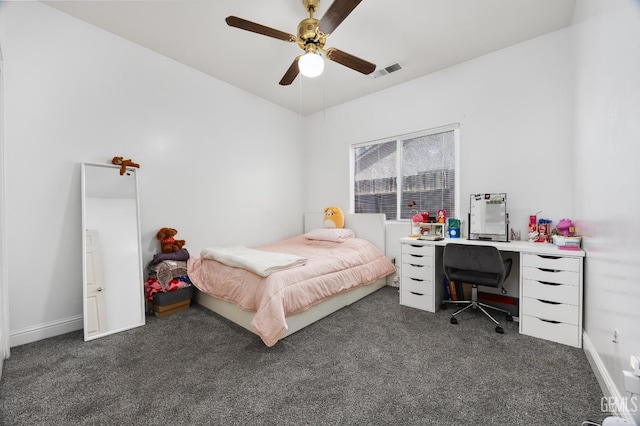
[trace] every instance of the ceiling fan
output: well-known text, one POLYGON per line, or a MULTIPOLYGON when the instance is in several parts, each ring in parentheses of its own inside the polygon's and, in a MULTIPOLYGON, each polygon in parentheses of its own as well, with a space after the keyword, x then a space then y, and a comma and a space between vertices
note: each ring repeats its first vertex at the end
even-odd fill
POLYGON ((320 0, 303 0, 304 6, 309 13, 309 17, 299 22, 297 30, 297 36, 234 16, 226 17, 226 23, 230 26, 281 40, 287 42, 296 42, 306 52, 296 57, 280 81, 279 85, 290 85, 295 79, 299 73, 309 77, 314 77, 322 73, 324 64, 321 54, 328 59, 364 74, 369 74, 375 70, 377 65, 335 48, 324 49, 327 37, 340 25, 362 0, 335 0, 321 19, 317 19, 313 16, 319 6, 320 0))

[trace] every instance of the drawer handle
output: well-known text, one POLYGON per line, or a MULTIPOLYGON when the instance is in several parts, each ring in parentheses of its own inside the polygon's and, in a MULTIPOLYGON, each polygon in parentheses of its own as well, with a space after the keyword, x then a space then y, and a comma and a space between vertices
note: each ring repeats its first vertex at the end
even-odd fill
POLYGON ((418 267, 419 268, 424 267, 424 265, 412 264, 410 263, 409 265, 414 267, 418 267))
POLYGON ((540 318, 538 318, 542 321, 553 324, 560 324, 560 322, 558 321, 548 320, 540 318))
POLYGON ((413 278, 410 277, 411 280, 416 281, 422 282, 425 280, 421 279, 413 278))
POLYGON ((420 258, 425 257, 422 255, 410 254, 410 256, 420 258))
POLYGON ((411 291, 410 292, 410 293, 416 295, 420 296, 424 296, 424 294, 419 293, 411 291))
POLYGON ((562 258, 560 256, 546 255, 538 255, 538 257, 546 259, 551 259, 555 260, 560 259, 562 258))
POLYGON ((560 286, 563 284, 557 283, 541 281, 538 281, 540 284, 554 286, 560 286))
POLYGON ((543 268, 537 268, 540 270, 546 272, 554 273, 561 272, 560 270, 551 269, 543 268))
POLYGON ((418 245, 410 244, 411 247, 420 248, 424 247, 422 245, 418 245))
POLYGON ((543 303, 554 305, 559 305, 562 303, 558 302, 556 302, 540 299, 536 299, 539 301, 543 303))

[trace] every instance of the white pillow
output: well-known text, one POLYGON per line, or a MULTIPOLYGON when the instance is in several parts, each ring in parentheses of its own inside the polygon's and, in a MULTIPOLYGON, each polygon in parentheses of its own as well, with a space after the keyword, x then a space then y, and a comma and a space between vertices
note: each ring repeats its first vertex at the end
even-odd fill
POLYGON ((350 238, 355 237, 355 232, 349 229, 345 228, 319 228, 311 231, 305 234, 305 238, 312 240, 328 241, 333 242, 341 243, 350 238))

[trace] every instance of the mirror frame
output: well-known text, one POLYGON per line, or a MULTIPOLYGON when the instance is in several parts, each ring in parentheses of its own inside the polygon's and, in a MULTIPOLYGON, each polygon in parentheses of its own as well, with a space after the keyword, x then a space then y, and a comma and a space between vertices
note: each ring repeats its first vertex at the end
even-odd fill
POLYGON ((470 194, 470 207, 468 225, 468 240, 479 240, 492 241, 509 242, 508 222, 509 223, 507 208, 507 193, 481 193, 479 194, 470 194), (486 216, 486 205, 498 203, 505 207, 500 212, 501 218, 500 223, 496 223, 495 226, 499 226, 504 232, 479 232, 480 230, 485 231, 487 218, 486 216), (475 218, 477 209, 480 206, 484 207, 483 214, 475 218), (480 229, 474 227, 481 220, 480 229), (474 210, 474 203, 476 208, 474 210))
MULTIPOLYGON (((138 178, 138 169, 127 168, 126 176, 119 176, 120 166, 110 164, 88 163, 82 162, 81 167, 81 184, 82 246, 82 268, 84 341, 86 341, 145 325, 145 305, 141 238, 138 178), (92 270, 87 263, 87 239, 90 235, 87 217, 87 171, 93 168, 101 168, 110 169, 115 179, 125 179, 132 176, 132 187, 126 188, 130 195, 126 197, 118 197, 118 189, 110 188, 108 182, 95 183, 90 181, 88 186, 94 185, 98 192, 103 191, 105 200, 111 198, 120 200, 132 198, 135 202, 135 234, 137 272, 135 276, 137 292, 128 283, 127 290, 128 294, 139 294, 140 302, 131 300, 136 305, 128 307, 132 312, 122 316, 127 319, 113 328, 109 328, 105 331, 91 333, 88 312, 87 300, 88 292, 88 273, 92 270)), ((128 280, 122 282, 129 283, 133 282, 133 277, 131 273, 128 280)), ((110 283, 105 282, 105 289, 109 288, 110 283)), ((132 261, 130 271, 135 267, 132 261)), ((88 198, 103 198, 94 196, 88 198)), ((106 270, 108 266, 101 269, 106 270)), ((108 315, 108 310, 104 315, 108 315)), ((118 307, 122 308, 125 304, 118 307)))

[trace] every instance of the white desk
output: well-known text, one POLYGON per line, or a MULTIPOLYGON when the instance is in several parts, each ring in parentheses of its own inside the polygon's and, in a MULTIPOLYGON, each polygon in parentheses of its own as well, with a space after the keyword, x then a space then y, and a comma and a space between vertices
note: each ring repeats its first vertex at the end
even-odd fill
POLYGON ((500 242, 459 239, 447 239, 439 241, 427 241, 406 237, 400 239, 401 247, 400 304, 431 312, 438 310, 445 296, 444 281, 445 277, 442 265, 442 253, 444 245, 451 243, 494 246, 503 252, 518 253, 520 261, 518 275, 520 306, 519 323, 520 333, 576 347, 582 347, 583 267, 584 251, 562 250, 549 243, 534 243, 525 241, 500 242))

